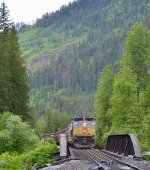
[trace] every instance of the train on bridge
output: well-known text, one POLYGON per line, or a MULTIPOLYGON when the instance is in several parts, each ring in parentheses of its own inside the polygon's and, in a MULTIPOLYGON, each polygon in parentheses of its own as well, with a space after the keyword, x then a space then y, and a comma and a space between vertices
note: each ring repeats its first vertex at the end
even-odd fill
POLYGON ((94 117, 84 116, 77 116, 79 117, 74 117, 66 132, 67 137, 67 141, 69 145, 72 145, 76 147, 77 148, 90 148, 95 146, 95 138, 96 134, 95 127, 95 119, 94 117))
MULTIPOLYGON (((62 141, 64 140, 68 147, 69 145, 74 147, 77 148, 82 149, 86 148, 87 149, 91 148, 96 147, 95 145, 96 131, 95 126, 96 122, 94 117, 88 116, 75 116, 71 121, 71 122, 67 128, 55 133, 45 134, 41 136, 44 137, 53 137, 59 144, 60 138, 60 136, 63 136, 62 141)), ((106 151, 112 152, 117 154, 126 156, 131 155, 135 158, 141 159, 142 157, 142 155, 140 147, 139 142, 135 134, 111 134, 113 135, 109 135, 107 139, 106 151)))
POLYGON ((95 118, 90 116, 75 116, 72 120, 68 127, 65 129, 64 129, 61 131, 54 133, 46 134, 42 136, 44 137, 48 137, 50 136, 53 137, 58 143, 59 141, 60 134, 66 134, 67 142, 68 146, 73 146, 77 148, 91 148, 95 146, 96 129, 95 124, 95 118))

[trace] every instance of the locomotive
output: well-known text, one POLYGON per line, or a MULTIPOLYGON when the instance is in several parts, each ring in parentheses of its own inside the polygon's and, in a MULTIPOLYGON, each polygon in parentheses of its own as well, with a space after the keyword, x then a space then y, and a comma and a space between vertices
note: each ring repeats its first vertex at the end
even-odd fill
POLYGON ((71 123, 68 127, 66 132, 67 140, 68 144, 75 146, 77 148, 90 148, 95 146, 95 119, 94 117, 86 116, 77 116, 73 118, 71 123))

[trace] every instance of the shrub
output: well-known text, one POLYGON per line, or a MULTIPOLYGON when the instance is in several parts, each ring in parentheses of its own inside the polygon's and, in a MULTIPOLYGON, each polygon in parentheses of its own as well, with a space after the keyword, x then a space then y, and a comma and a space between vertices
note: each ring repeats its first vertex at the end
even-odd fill
POLYGON ((22 159, 19 155, 13 154, 11 155, 10 153, 6 152, 0 155, 0 169, 7 170, 19 170, 23 169, 23 166, 22 159))
POLYGON ((49 137, 47 137, 42 139, 41 139, 40 143, 42 144, 40 145, 47 145, 52 144, 56 144, 56 142, 53 138, 49 137))
POLYGON ((32 151, 28 153, 23 156, 24 163, 26 164, 28 169, 31 169, 32 166, 41 166, 52 162, 52 158, 57 152, 58 154, 58 149, 57 145, 53 144, 49 145, 42 145, 32 151))
POLYGON ((0 130, 6 129, 7 123, 7 119, 13 114, 9 112, 2 112, 4 113, 0 114, 0 130))
POLYGON ((15 153, 10 153, 6 152, 1 154, 0 157, 0 169, 7 170, 19 170, 24 169, 29 170, 35 167, 41 166, 52 162, 53 161, 52 158, 57 152, 58 154, 58 148, 56 144, 53 144, 49 145, 42 145, 38 147, 27 153, 25 153, 21 155, 19 155, 15 153))
POLYGON ((6 151, 11 151, 12 150, 12 146, 13 142, 12 144, 12 139, 10 135, 9 136, 9 132, 5 129, 5 130, 0 131, 0 154, 6 151))
POLYGON ((12 143, 13 150, 19 152, 17 153, 21 153, 30 150, 35 147, 36 147, 39 141, 39 139, 37 135, 35 133, 33 129, 31 129, 30 125, 27 123, 22 121, 22 120, 19 116, 13 115, 9 117, 7 121, 7 129, 12 139, 13 145, 12 143))

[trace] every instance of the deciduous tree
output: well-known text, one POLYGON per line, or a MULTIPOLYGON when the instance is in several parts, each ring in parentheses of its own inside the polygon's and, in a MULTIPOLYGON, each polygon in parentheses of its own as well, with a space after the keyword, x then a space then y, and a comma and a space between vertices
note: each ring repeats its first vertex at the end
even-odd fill
POLYGON ((138 99, 139 101, 139 96, 141 91, 147 88, 148 85, 150 80, 149 72, 150 62, 150 33, 148 29, 143 25, 138 23, 139 24, 135 24, 132 29, 128 34, 125 46, 125 51, 124 60, 126 65, 127 65, 131 68, 133 72, 136 76, 137 86, 137 93, 138 99))
POLYGON ((111 113, 112 122, 111 133, 120 133, 118 132, 124 133, 131 132, 135 130, 137 128, 138 130, 137 126, 140 126, 141 119, 140 118, 141 114, 139 111, 139 107, 137 102, 136 91, 136 77, 133 73, 131 69, 127 66, 124 65, 116 77, 113 84, 113 93, 111 99, 110 98, 111 107, 109 111, 110 115, 111 113))
POLYGON ((94 110, 95 108, 96 120, 96 128, 98 136, 97 136, 100 141, 101 145, 104 137, 103 135, 110 130, 111 124, 112 123, 110 117, 111 116, 107 114, 109 107, 110 109, 110 105, 109 101, 112 94, 112 86, 114 78, 114 73, 111 66, 109 64, 108 66, 104 68, 100 76, 100 78, 98 82, 98 88, 96 96, 96 100, 94 110))

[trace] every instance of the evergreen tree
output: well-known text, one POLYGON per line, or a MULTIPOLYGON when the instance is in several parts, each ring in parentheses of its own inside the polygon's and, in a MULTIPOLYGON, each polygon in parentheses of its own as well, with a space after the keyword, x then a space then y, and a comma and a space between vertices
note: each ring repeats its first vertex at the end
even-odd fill
POLYGON ((14 25, 10 19, 9 21, 9 10, 7 10, 7 7, 5 3, 3 1, 0 8, 0 31, 2 31, 6 32, 14 25))
POLYGON ((10 76, 9 63, 8 57, 7 42, 7 34, 12 25, 8 19, 9 15, 9 10, 8 12, 7 7, 5 3, 4 2, 1 4, 0 11, 0 112, 2 113, 4 111, 9 111, 9 107, 11 104, 10 92, 11 90, 10 76))
POLYGON ((3 111, 7 111, 9 110, 10 100, 10 91, 11 87, 10 82, 10 77, 9 62, 7 56, 7 44, 6 39, 4 33, 5 32, 0 32, 0 112, 2 113, 3 111))
POLYGON ((4 2, 3 2, 0 9, 0 30, 1 28, 0 37, 0 112, 9 111, 14 113, 15 114, 22 115, 25 120, 28 116, 28 90, 29 92, 28 86, 27 75, 25 65, 21 57, 21 53, 18 40, 17 33, 14 26, 12 24, 8 19, 9 15, 9 10, 8 12, 7 7, 4 2))
POLYGON ((25 66, 25 64, 22 59, 21 57, 21 53, 18 40, 17 33, 14 27, 9 31, 8 36, 8 48, 7 46, 9 63, 10 74, 11 92, 11 102, 10 109, 9 111, 13 112, 15 114, 22 115, 24 119, 28 117, 28 91, 29 93, 27 74, 25 66))

